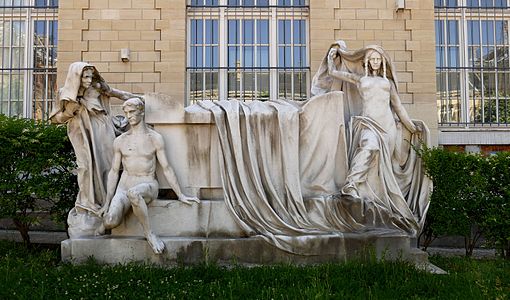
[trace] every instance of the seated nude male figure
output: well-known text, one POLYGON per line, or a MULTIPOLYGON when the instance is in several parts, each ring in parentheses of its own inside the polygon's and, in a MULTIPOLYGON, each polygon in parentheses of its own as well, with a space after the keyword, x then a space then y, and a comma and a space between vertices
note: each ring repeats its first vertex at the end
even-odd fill
POLYGON ((105 230, 118 226, 131 207, 134 214, 141 224, 148 243, 156 254, 162 253, 165 247, 164 243, 152 232, 149 220, 147 205, 158 196, 159 187, 156 177, 156 161, 160 164, 167 180, 181 202, 191 205, 193 201, 199 203, 199 198, 186 196, 182 193, 175 174, 169 164, 165 154, 164 142, 161 135, 147 126, 144 120, 144 102, 137 98, 131 98, 124 103, 123 109, 131 127, 128 131, 115 139, 113 147, 114 153, 111 170, 108 175, 106 203, 103 208, 103 225, 98 229, 97 234, 103 234, 105 230), (120 166, 123 165, 123 171, 119 181, 120 166))

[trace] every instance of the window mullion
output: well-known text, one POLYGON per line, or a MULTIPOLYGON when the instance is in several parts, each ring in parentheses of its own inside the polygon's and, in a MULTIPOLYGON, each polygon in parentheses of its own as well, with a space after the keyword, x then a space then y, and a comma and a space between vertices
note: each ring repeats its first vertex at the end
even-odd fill
MULTIPOLYGON (((228 52, 227 29, 228 29, 227 23, 227 19, 225 16, 225 7, 221 7, 220 10, 218 29, 219 29, 219 43, 218 47, 219 55, 219 63, 220 67, 218 71, 218 76, 219 100, 228 100, 228 86, 227 81, 228 74, 227 70, 228 56, 227 58, 228 52)), ((220 0, 220 5, 226 5, 226 0, 220 0)))
POLYGON ((465 123, 467 128, 469 125, 469 112, 470 108, 469 93, 469 80, 468 71, 469 63, 468 59, 467 32, 467 22, 465 14, 467 9, 463 8, 461 12, 461 16, 460 23, 461 28, 459 37, 460 53, 460 86, 462 106, 461 113, 461 119, 460 121, 465 123))
POLYGON ((24 85, 23 90, 24 94, 23 109, 23 116, 27 118, 32 118, 33 113, 32 108, 33 97, 31 92, 32 88, 31 84, 33 80, 31 80, 33 72, 32 66, 33 50, 33 34, 31 34, 33 29, 32 22, 33 22, 30 8, 26 8, 25 29, 25 45, 24 54, 25 58, 23 67, 25 68, 24 75, 24 85))
MULTIPOLYGON (((271 7, 270 32, 270 99, 274 100, 278 99, 278 70, 277 68, 278 64, 277 60, 278 46, 278 28, 277 11, 275 7, 271 7)), ((275 5, 276 0, 271 0, 272 5, 275 5)))

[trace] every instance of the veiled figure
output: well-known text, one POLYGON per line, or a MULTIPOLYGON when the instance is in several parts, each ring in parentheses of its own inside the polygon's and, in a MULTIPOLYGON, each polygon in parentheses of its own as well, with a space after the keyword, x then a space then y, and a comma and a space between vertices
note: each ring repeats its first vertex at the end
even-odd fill
POLYGON ((312 93, 320 94, 333 90, 344 90, 344 109, 346 125, 348 129, 348 161, 349 169, 345 183, 341 190, 342 198, 359 204, 358 211, 350 212, 357 223, 366 227, 402 229, 414 236, 420 230, 428 205, 428 191, 430 187, 429 179, 424 176, 421 167, 421 162, 410 146, 419 144, 428 139, 428 129, 422 121, 412 121, 403 107, 398 93, 396 72, 387 53, 378 45, 368 46, 356 51, 348 52, 342 40, 332 45, 313 81, 312 93))
POLYGON ((110 88, 93 65, 83 62, 75 62, 70 65, 64 86, 59 90, 59 94, 55 108, 50 115, 50 120, 54 123, 67 124, 67 132, 74 149, 76 157, 79 190, 75 205, 77 212, 89 212, 97 214, 106 197, 106 187, 107 175, 110 169, 113 152, 113 142, 116 136, 116 131, 110 111, 110 97, 116 97, 125 101, 134 95, 130 93, 110 88))

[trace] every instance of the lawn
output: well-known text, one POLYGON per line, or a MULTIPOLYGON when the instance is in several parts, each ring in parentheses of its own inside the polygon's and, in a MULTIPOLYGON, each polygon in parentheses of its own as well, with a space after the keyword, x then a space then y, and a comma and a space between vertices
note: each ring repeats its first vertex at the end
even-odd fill
POLYGON ((434 275, 415 270, 412 266, 402 262, 351 261, 343 264, 331 264, 303 267, 284 265, 246 268, 242 267, 225 268, 215 265, 202 265, 191 267, 180 267, 168 269, 134 264, 111 266, 101 266, 92 261, 80 266, 64 264, 59 261, 58 249, 39 248, 28 250, 21 245, 0 241, 0 299, 110 299, 193 299, 200 298, 239 299, 407 299, 508 299, 510 294, 510 261, 500 260, 477 260, 465 258, 452 258, 432 257, 431 262, 448 271, 449 275, 434 275))

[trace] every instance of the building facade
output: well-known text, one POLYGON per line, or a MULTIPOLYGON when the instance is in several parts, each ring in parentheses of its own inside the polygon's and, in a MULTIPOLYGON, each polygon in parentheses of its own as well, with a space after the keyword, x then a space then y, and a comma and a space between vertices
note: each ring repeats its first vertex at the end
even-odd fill
POLYGON ((429 125, 434 140, 443 145, 475 151, 505 150, 510 141, 510 109, 507 104, 510 87, 508 60, 509 43, 508 26, 510 10, 506 0, 181 0, 79 0, 69 1, 43 0, 2 0, 0 4, 0 14, 3 20, 3 40, 2 83, 1 113, 22 115, 27 117, 44 118, 54 98, 56 87, 63 84, 68 65, 76 60, 93 63, 112 86, 136 93, 153 92, 165 93, 187 105, 199 100, 235 99, 250 100, 288 99, 303 100, 310 97, 310 82, 331 43, 340 39, 345 40, 349 49, 356 49, 371 44, 380 44, 388 51, 397 69, 401 100, 412 117, 424 120, 429 125), (23 51, 26 58, 21 64, 12 58, 23 51), (24 31, 18 34, 18 22, 24 23, 24 31), (23 76, 23 88, 18 83, 23 76), (58 29, 58 40, 54 32, 58 29))

